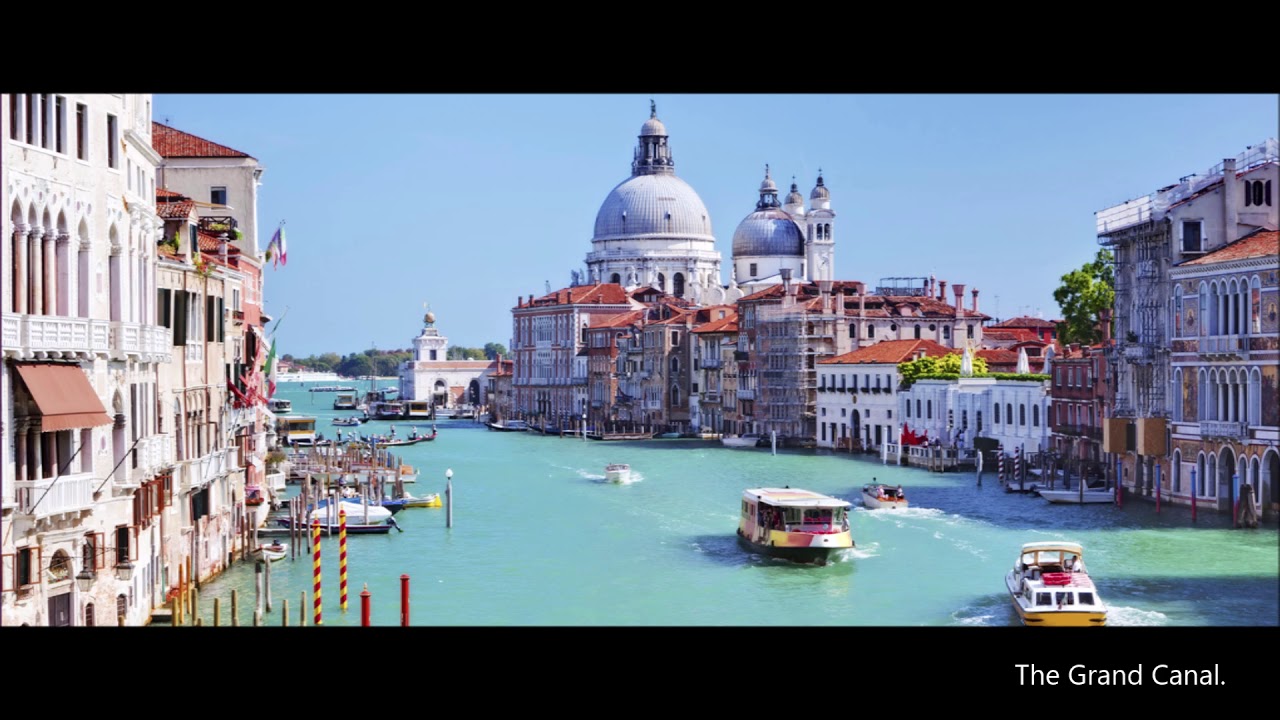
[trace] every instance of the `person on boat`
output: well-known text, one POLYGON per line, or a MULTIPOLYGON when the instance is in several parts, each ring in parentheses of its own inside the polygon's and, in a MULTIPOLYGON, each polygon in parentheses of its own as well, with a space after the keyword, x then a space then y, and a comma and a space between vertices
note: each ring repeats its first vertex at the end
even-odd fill
POLYGON ((901 500, 905 499, 905 496, 903 488, 901 485, 898 485, 896 489, 896 499, 901 500))
POLYGON ((394 437, 396 433, 394 425, 390 425, 390 437, 394 437))
POLYGON ((340 428, 337 432, 337 439, 340 444, 342 441, 342 431, 340 428))

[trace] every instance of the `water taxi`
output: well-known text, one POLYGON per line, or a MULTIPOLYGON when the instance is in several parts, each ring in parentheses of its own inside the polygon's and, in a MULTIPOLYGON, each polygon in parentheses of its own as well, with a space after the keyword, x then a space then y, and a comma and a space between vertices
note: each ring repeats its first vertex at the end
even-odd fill
POLYGON ((357 400, 355 392, 342 392, 337 394, 332 405, 334 410, 354 410, 357 406, 357 400))
POLYGON ((607 482, 624 484, 630 482, 631 474, 630 466, 627 464, 616 463, 607 465, 605 469, 605 478, 607 482))
POLYGON ((1116 501, 1114 491, 1103 488, 1084 488, 1078 485, 1076 489, 1066 490, 1050 490, 1042 488, 1037 489, 1038 495, 1051 503, 1062 504, 1112 504, 1116 501))
POLYGON ((854 547, 848 520, 849 502, 807 490, 788 488, 748 488, 743 495, 740 521, 737 533, 740 545, 749 551, 802 563, 824 565, 837 553, 854 547))
POLYGON ((314 444, 316 440, 316 417, 289 415, 278 416, 276 423, 277 434, 283 444, 314 444))
POLYGON ((905 509, 909 506, 901 485, 896 486, 879 483, 873 483, 862 486, 862 499, 864 506, 870 509, 905 509))
POLYGON ((282 414, 286 414, 292 412, 292 405, 290 400, 281 398, 272 398, 268 400, 268 407, 273 413, 282 414))
POLYGON ((1006 576, 1006 586, 1015 609, 1025 626, 1056 626, 1093 627, 1106 625, 1107 608, 1099 596, 1084 564, 1082 546, 1077 543, 1057 541, 1043 541, 1024 544, 1015 565, 1006 576))
POLYGON ((395 401, 376 401, 370 404, 368 412, 371 417, 375 419, 402 419, 404 416, 404 407, 402 403, 395 401))

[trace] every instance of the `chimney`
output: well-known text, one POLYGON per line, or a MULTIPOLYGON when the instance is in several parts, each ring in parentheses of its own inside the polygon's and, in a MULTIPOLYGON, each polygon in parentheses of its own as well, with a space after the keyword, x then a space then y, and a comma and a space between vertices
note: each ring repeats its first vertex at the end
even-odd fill
POLYGON ((946 291, 947 281, 943 280, 939 282, 939 288, 938 295, 934 298, 940 301, 945 302, 945 295, 946 291))
POLYGON ((958 318, 962 317, 964 312, 963 305, 963 297, 965 286, 964 284, 954 284, 953 289, 955 300, 956 317, 958 318))
POLYGON ((1100 310, 1098 315, 1101 326, 1102 341, 1104 346, 1109 346, 1111 343, 1111 320, 1112 312, 1110 308, 1105 308, 1100 310))
POLYGON ((936 278, 934 275, 930 275, 928 284, 928 288, 927 293, 929 297, 936 297, 936 278))
POLYGON ((573 292, 572 288, 571 288, 567 290, 567 302, 572 305, 573 299, 573 292))
POLYGON ((822 308, 824 313, 830 313, 832 310, 832 303, 831 292, 833 284, 831 280, 820 280, 818 283, 820 295, 822 299, 822 308))
POLYGON ((1236 162, 1234 158, 1226 158, 1223 162, 1223 174, 1224 230, 1224 244, 1234 242, 1238 236, 1238 213, 1239 181, 1236 176, 1236 162))
POLYGON ((972 299, 972 312, 976 314, 979 312, 979 301, 978 303, 979 289, 971 289, 972 299))

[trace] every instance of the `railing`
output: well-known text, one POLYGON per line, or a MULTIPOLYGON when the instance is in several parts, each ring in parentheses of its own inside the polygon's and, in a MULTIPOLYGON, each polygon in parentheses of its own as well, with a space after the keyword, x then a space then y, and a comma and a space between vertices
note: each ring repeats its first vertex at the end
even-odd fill
POLYGON ((1200 421, 1200 433, 1202 438, 1216 438, 1245 439, 1247 431, 1246 424, 1241 422, 1219 421, 1200 421))
POLYGON ((162 325, 142 325, 141 346, 143 353, 154 358, 158 362, 170 362, 172 355, 172 330, 162 325))
POLYGON ((80 473, 33 481, 19 481, 15 482, 16 500, 21 512, 40 518, 56 514, 89 509, 93 503, 94 477, 93 473, 80 473))
POLYGON ((4 316, 3 333, 3 346, 5 351, 25 358, 37 353, 62 353, 75 354, 106 353, 108 349, 109 322, 82 318, 35 315, 17 315, 9 314, 4 316))
POLYGON ((702 401, 709 403, 716 403, 720 401, 721 397, 720 392, 706 392, 702 394, 702 401))
POLYGON ((704 359, 700 361, 702 369, 720 369, 722 366, 722 360, 717 358, 711 359, 704 359))
POLYGON ((268 488, 275 492, 284 492, 286 489, 286 475, 282 472, 265 473, 265 483, 268 488))
POLYGON ((1247 336, 1229 335, 1201 337, 1198 344, 1198 350, 1199 354, 1220 353, 1239 353, 1248 350, 1247 336))
POLYGON ((737 390, 737 399, 748 400, 755 400, 755 391, 752 389, 741 389, 737 390))
POLYGON ((141 329, 139 324, 113 321, 110 326, 110 346, 113 356, 141 354, 141 329))

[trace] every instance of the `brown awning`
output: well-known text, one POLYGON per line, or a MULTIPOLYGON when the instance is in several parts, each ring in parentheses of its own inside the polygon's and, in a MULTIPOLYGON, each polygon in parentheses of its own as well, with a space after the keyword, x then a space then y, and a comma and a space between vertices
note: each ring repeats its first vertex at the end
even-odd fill
POLYGON ((15 367, 42 414, 42 431, 53 431, 109 425, 112 421, 84 373, 77 364, 33 363, 17 363, 15 367))

